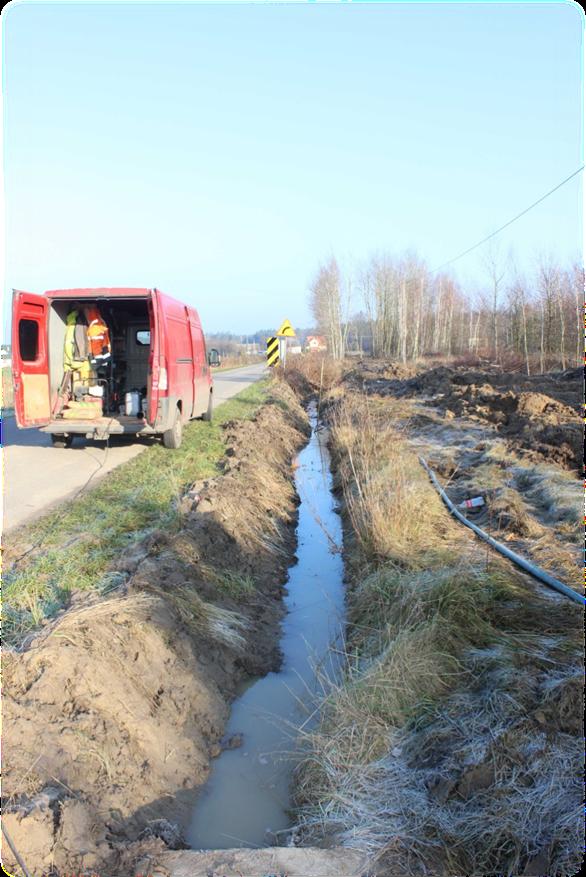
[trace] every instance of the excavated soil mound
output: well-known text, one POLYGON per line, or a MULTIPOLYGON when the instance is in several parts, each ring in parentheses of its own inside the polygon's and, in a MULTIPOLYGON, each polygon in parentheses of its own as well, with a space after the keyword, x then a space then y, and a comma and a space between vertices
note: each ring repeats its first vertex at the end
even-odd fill
POLYGON ((443 398, 434 397, 433 402, 459 416, 488 421, 494 424, 499 432, 509 438, 514 438, 516 444, 534 452, 546 460, 557 463, 567 468, 581 468, 582 430, 579 419, 572 408, 543 393, 527 392, 516 393, 512 390, 504 392, 494 389, 489 383, 478 385, 453 385, 443 398))
MULTIPOLYGON (((4 824, 31 873, 99 871, 100 875, 115 874, 129 844, 149 837, 164 847, 182 848, 181 831, 199 788, 208 776, 210 759, 232 743, 221 738, 238 681, 278 668, 280 656, 278 647, 284 577, 293 553, 297 500, 292 479, 291 460, 306 439, 307 419, 289 389, 282 386, 254 420, 227 424, 224 473, 212 480, 193 485, 183 498, 181 531, 154 534, 115 566, 128 577, 123 590, 106 600, 82 597, 23 652, 8 652, 4 665, 4 824)), ((17 866, 5 843, 2 860, 8 870, 17 866)))
POLYGON ((582 383, 580 370, 531 376, 502 372, 495 367, 483 371, 449 367, 441 365, 412 376, 401 375, 409 368, 398 365, 375 363, 351 371, 347 376, 348 383, 368 393, 383 396, 412 397, 423 396, 427 403, 457 416, 492 423, 497 431, 513 441, 516 447, 521 447, 534 454, 535 458, 550 461, 571 469, 582 469, 582 428, 579 413, 582 402, 582 383))

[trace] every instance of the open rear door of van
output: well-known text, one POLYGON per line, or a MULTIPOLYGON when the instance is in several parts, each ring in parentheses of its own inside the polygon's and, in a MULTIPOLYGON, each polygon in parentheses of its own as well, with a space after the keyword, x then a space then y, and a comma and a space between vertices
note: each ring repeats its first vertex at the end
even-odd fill
MULTIPOLYGON (((146 421, 151 427, 155 426, 158 410, 160 369, 160 349, 162 344, 163 320, 160 311, 160 298, 157 290, 152 288, 148 301, 148 308, 150 327, 150 349, 148 371, 147 400, 146 421)), ((166 369, 163 375, 166 387, 167 378, 166 369)))
POLYGON ((19 427, 37 427, 46 425, 50 420, 51 413, 47 343, 49 302, 44 296, 13 290, 12 340, 12 366, 15 395, 15 414, 19 427))

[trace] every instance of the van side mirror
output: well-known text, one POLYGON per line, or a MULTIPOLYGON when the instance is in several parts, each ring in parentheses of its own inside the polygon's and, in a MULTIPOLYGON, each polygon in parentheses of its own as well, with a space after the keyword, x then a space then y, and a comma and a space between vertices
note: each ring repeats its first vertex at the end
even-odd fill
POLYGON ((218 350, 213 348, 208 351, 208 363, 210 367, 216 367, 221 365, 221 359, 218 350))

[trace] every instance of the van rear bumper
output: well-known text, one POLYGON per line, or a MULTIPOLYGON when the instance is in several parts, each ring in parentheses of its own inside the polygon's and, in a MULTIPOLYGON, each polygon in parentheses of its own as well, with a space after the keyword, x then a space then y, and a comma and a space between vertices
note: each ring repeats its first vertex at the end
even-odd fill
POLYGON ((104 416, 94 419, 80 419, 76 420, 60 419, 54 419, 39 430, 45 433, 57 435, 82 435, 89 439, 106 440, 109 435, 160 435, 173 426, 177 404, 177 399, 172 396, 158 399, 156 422, 154 427, 149 426, 144 419, 123 415, 116 415, 104 416))
POLYGON ((54 420, 39 430, 44 433, 58 435, 83 435, 87 438, 99 440, 105 440, 111 435, 120 435, 124 434, 135 435, 156 435, 160 432, 147 424, 143 419, 121 415, 116 415, 109 417, 102 417, 90 420, 54 420))

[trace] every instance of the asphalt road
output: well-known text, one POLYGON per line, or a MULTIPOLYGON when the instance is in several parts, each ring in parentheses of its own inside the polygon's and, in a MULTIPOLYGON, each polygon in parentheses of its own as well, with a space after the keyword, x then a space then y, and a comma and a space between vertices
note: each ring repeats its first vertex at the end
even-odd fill
MULTIPOLYGON (((119 465, 136 456, 157 439, 146 437, 139 439, 132 437, 112 437, 108 451, 103 443, 77 438, 70 449, 58 449, 53 447, 49 436, 36 429, 18 430, 13 416, 7 416, 3 424, 3 458, 4 484, 3 489, 4 533, 30 520, 79 491, 91 477, 88 489, 119 465)), ((215 408, 261 378, 265 372, 264 363, 232 370, 214 373, 215 408)))

